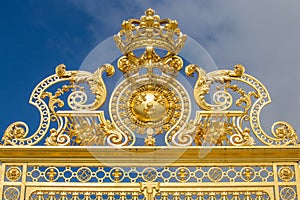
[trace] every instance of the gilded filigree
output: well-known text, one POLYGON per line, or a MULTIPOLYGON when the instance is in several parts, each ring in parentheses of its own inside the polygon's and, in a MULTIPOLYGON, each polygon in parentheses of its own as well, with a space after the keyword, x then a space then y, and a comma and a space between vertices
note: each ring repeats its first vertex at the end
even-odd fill
POLYGON ((230 144, 227 136, 233 134, 233 129, 232 125, 223 121, 219 121, 213 120, 213 121, 202 123, 199 124, 198 129, 195 134, 195 144, 199 146, 206 145, 210 145, 225 146, 229 144, 230 144))
MULTIPOLYGON (((52 114, 54 114, 56 113, 55 110, 57 107, 57 106, 61 108, 65 105, 64 101, 59 98, 59 97, 65 93, 70 91, 70 89, 73 89, 77 86, 73 85, 65 85, 61 88, 58 88, 54 95, 50 92, 44 92, 41 97, 44 99, 47 97, 49 98, 49 104, 48 102, 49 110, 50 108, 52 114)), ((83 89, 83 88, 79 86, 78 86, 82 91, 83 89)))
POLYGON ((56 67, 54 75, 48 77, 36 86, 30 98, 30 103, 37 107, 40 113, 40 123, 36 132, 30 135, 28 126, 23 122, 15 122, 6 129, 2 139, 2 145, 34 145, 43 143, 50 146, 118 146, 140 145, 151 146, 159 145, 178 146, 253 146, 259 143, 270 146, 300 145, 296 132, 290 124, 283 121, 274 122, 270 135, 261 128, 260 114, 263 107, 271 102, 269 94, 261 82, 245 72, 245 67, 240 64, 235 65, 232 70, 219 70, 208 72, 194 64, 190 64, 185 67, 185 74, 190 77, 197 73, 197 78, 193 90, 194 101, 187 91, 188 85, 180 80, 178 75, 186 63, 178 54, 183 46, 187 36, 181 32, 176 20, 162 19, 157 15, 153 9, 147 9, 144 15, 137 19, 124 20, 121 29, 114 37, 117 46, 124 55, 117 60, 118 69, 123 73, 121 80, 113 91, 108 91, 102 76, 105 71, 108 77, 114 74, 114 67, 110 64, 103 64, 94 72, 80 71, 68 71, 65 65, 61 64, 56 67), (108 107, 105 103, 108 92, 112 92, 108 107), (141 138, 137 139, 138 133, 141 138))
POLYGON ((58 112, 55 121, 58 121, 59 127, 58 129, 54 129, 54 128, 50 130, 50 136, 46 140, 45 144, 51 146, 90 146, 101 145, 99 146, 107 145, 118 146, 127 145, 132 141, 127 135, 122 133, 116 128, 114 124, 104 118, 104 113, 96 111, 88 113, 82 112, 74 111, 70 113, 62 112, 58 112))
POLYGON ((194 98, 199 107, 206 111, 199 111, 200 119, 198 120, 198 124, 200 131, 197 132, 195 139, 196 146, 204 144, 198 140, 206 140, 207 136, 216 126, 210 127, 211 119, 221 114, 226 120, 223 122, 217 119, 217 123, 224 123, 231 126, 229 126, 231 130, 226 131, 220 127, 225 127, 223 125, 218 128, 220 131, 215 132, 218 136, 214 135, 209 137, 208 144, 219 145, 224 145, 228 144, 235 145, 254 145, 256 140, 250 135, 252 131, 259 140, 264 143, 270 145, 294 145, 298 143, 298 138, 292 126, 285 122, 275 122, 272 129, 273 138, 265 133, 260 126, 259 117, 260 111, 264 105, 270 102, 268 93, 261 83, 249 75, 245 74, 245 68, 241 65, 236 65, 233 70, 218 70, 207 74, 203 69, 195 65, 192 64, 186 67, 185 72, 187 76, 193 76, 194 72, 197 72, 198 78, 194 88, 194 98), (206 97, 211 91, 213 104, 206 102, 206 97), (247 92, 242 86, 242 83, 246 84, 253 89, 247 92), (243 111, 233 110, 233 101, 238 108, 242 108, 243 111), (232 91, 240 96, 234 100, 234 96, 230 92, 232 91), (250 127, 244 127, 246 122, 250 122, 250 127), (215 91, 212 90, 212 84, 216 84, 215 91), (223 138, 221 143, 217 138, 223 138), (207 120, 209 121, 203 121, 203 119, 207 120))
POLYGON ((166 137, 167 141, 167 144, 175 146, 188 146, 192 145, 195 140, 194 141, 194 137, 197 131, 197 126, 193 123, 195 122, 191 120, 182 127, 176 127, 176 129, 167 136, 169 137, 166 137))
POLYGON ((87 94, 84 92, 80 90, 74 91, 69 95, 68 100, 68 104, 72 110, 95 110, 102 106, 106 99, 107 93, 105 84, 103 81, 102 77, 102 73, 105 71, 108 76, 112 76, 114 73, 114 68, 113 66, 109 64, 105 64, 100 67, 93 73, 83 71, 79 71, 76 75, 74 79, 75 84, 79 84, 86 83, 90 86, 91 93, 95 95, 95 99, 93 103, 87 104, 86 105, 87 99, 87 94))
POLYGON ((50 135, 47 139, 46 137, 45 145, 50 146, 60 146, 58 145, 64 146, 68 144, 69 144, 70 140, 68 135, 59 134, 59 133, 56 129, 52 128, 50 131, 50 135))
MULTIPOLYGON (((67 94, 68 106, 73 110, 78 110, 91 111, 99 108, 106 101, 106 88, 102 78, 102 73, 105 71, 108 76, 112 76, 114 73, 113 65, 105 64, 98 68, 95 73, 80 71, 67 71, 65 65, 62 64, 56 67, 56 75, 51 76, 42 81, 36 88, 32 94, 30 102, 39 108, 41 119, 40 126, 34 135, 28 136, 29 128, 24 122, 15 122, 8 127, 2 139, 2 143, 5 145, 33 145, 39 142, 48 131, 51 122, 56 122, 58 128, 50 128, 50 135, 45 142, 46 145, 71 145, 72 135, 69 135, 63 132, 70 128, 69 120, 62 118, 59 114, 58 108, 63 108, 65 104, 63 96, 67 94), (84 83, 87 83, 92 94, 95 94, 95 101, 89 104, 86 104, 87 99, 87 95, 83 86, 80 85, 84 83), (63 82, 70 82, 55 90, 54 93, 46 90, 56 84, 63 82), (48 99, 48 107, 46 101, 48 99)), ((73 144, 83 143, 77 140, 73 144)), ((80 129, 77 125, 76 130, 80 129)), ((103 144, 103 142, 98 144, 103 144)))
POLYGON ((5 145, 12 145, 14 144, 13 141, 17 141, 18 140, 23 139, 27 136, 28 132, 28 125, 23 122, 16 122, 12 124, 11 124, 6 130, 2 138, 2 144, 5 145))
POLYGON ((65 105, 64 101, 59 97, 70 91, 72 92, 68 97, 68 104, 72 110, 95 110, 102 106, 106 99, 106 88, 102 78, 102 74, 105 70, 108 76, 112 76, 114 73, 114 69, 112 65, 106 64, 100 67, 93 73, 82 71, 73 72, 71 71, 67 71, 65 65, 62 64, 56 67, 56 73, 59 78, 69 79, 70 85, 64 85, 62 88, 58 88, 54 94, 47 91, 43 93, 41 97, 44 98, 48 97, 49 101, 48 105, 52 113, 54 114, 56 113, 55 109, 58 107, 56 105, 61 108, 65 105), (86 105, 87 99, 87 95, 84 87, 79 84, 87 83, 92 94, 94 94, 95 98, 94 102, 86 105))
POLYGON ((215 104, 210 104, 205 101, 205 96, 209 93, 211 85, 215 83, 222 84, 227 84, 231 82, 231 77, 238 77, 242 76, 245 71, 243 65, 236 65, 233 71, 229 70, 220 70, 211 72, 207 74, 204 70, 196 65, 192 64, 186 67, 185 72, 187 76, 192 77, 196 71, 198 75, 198 78, 194 88, 194 96, 195 100, 199 107, 205 110, 226 110, 231 107, 232 103, 232 96, 225 90, 219 90, 213 94, 213 100, 215 104))
POLYGON ((186 75, 190 77, 197 73, 193 94, 189 94, 188 82, 178 73, 187 63, 177 54, 183 45, 186 36, 181 33, 175 20, 161 19, 151 8, 139 19, 131 19, 123 22, 122 29, 115 37, 117 45, 124 54, 118 61, 118 68, 123 74, 115 88, 107 91, 103 75, 104 71, 109 76, 114 75, 114 67, 109 64, 103 65, 94 72, 78 71, 68 71, 63 63, 56 67, 55 74, 44 79, 33 91, 30 101, 40 112, 40 122, 38 130, 30 136, 28 126, 23 122, 15 122, 8 127, 2 139, 2 145, 14 145, 18 147, 2 147, 2 159, 0 165, 0 198, 12 200, 21 199, 41 200, 70 199, 160 199, 164 200, 195 199, 280 199, 290 200, 299 198, 299 147, 277 147, 287 145, 300 145, 296 132, 290 124, 280 121, 273 124, 271 134, 264 132, 261 126, 260 113, 264 106, 271 102, 268 92, 261 82, 246 73, 242 65, 237 65, 231 70, 219 70, 208 72, 194 64, 189 64, 185 69, 186 75), (49 147, 19 147, 44 143, 49 147), (256 143, 271 147, 253 147, 256 143), (144 51, 139 57, 139 50, 144 51), (108 102, 104 104, 109 93, 108 102), (156 48, 163 48, 162 52, 156 48))

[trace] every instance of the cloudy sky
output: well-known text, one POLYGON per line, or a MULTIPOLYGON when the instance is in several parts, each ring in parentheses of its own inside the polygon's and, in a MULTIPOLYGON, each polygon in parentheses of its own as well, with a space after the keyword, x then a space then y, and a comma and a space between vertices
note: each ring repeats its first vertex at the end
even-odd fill
MULTIPOLYGON (((22 1, 6 1, 1 3, 0 14, 1 18, 0 23, 1 27, 0 36, 1 79, 0 132, 4 132, 5 128, 13 122, 18 120, 30 123, 39 119, 37 110, 27 103, 32 90, 43 78, 54 73, 55 67, 62 62, 67 65, 69 69, 79 69, 83 61, 90 51, 101 42, 118 32, 123 19, 133 18, 139 18, 149 6, 154 8, 159 16, 175 19, 179 22, 182 31, 202 45, 213 59, 219 69, 231 69, 235 64, 240 63, 246 67, 247 72, 262 81, 269 91, 273 102, 263 110, 263 124, 268 133, 274 121, 283 120, 290 122, 300 133, 300 122, 299 118, 300 110, 300 66, 299 62, 300 56, 300 0, 257 0, 247 1, 219 0, 213 1, 203 0, 171 0, 125 0, 121 1, 113 0, 106 1, 90 0, 42 0, 26 0, 22 1)), ((35 131, 33 125, 31 132, 35 131)))

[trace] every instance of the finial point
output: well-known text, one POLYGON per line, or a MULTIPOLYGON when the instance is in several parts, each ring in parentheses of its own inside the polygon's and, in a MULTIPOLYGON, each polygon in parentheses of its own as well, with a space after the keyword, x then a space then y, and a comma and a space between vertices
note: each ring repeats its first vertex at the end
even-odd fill
POLYGON ((152 8, 148 8, 145 12, 145 15, 148 16, 152 16, 156 13, 155 12, 152 8))

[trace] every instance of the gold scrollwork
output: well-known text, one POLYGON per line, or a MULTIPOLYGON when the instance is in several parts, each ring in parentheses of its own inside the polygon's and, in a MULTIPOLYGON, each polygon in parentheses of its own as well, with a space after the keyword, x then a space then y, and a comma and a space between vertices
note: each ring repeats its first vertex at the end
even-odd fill
POLYGON ((272 127, 272 135, 268 135, 261 127, 260 116, 261 111, 265 105, 271 103, 271 99, 267 90, 263 85, 263 84, 253 77, 245 73, 241 78, 237 78, 236 80, 245 83, 253 88, 258 95, 258 97, 251 107, 249 111, 249 119, 251 128, 256 137, 264 144, 270 146, 278 146, 295 145, 299 145, 299 141, 296 133, 292 126, 288 123, 283 121, 275 122, 272 127), (285 136, 282 135, 285 134, 285 136))
POLYGON ((54 116, 56 121, 58 121, 58 129, 54 129, 54 128, 50 130, 50 136, 46 140, 45 144, 49 146, 93 146, 98 145, 121 146, 128 145, 131 141, 129 137, 125 134, 119 131, 110 121, 105 119, 103 111, 95 111, 88 113, 75 111, 73 112, 58 112, 56 117, 54 116))
POLYGON ((206 144, 210 145, 225 146, 229 144, 229 141, 227 137, 228 135, 232 135, 233 133, 231 124, 223 122, 223 121, 212 120, 212 121, 204 123, 200 123, 196 132, 195 137, 195 144, 199 146, 205 145, 206 144))
POLYGON ((25 146, 30 145, 35 145, 44 137, 48 130, 50 125, 50 121, 51 114, 46 102, 43 100, 42 96, 46 89, 55 84, 67 80, 65 79, 61 79, 56 75, 52 75, 40 82, 33 91, 30 98, 29 103, 33 105, 38 108, 40 115, 40 122, 39 127, 36 132, 29 136, 28 135, 29 130, 27 125, 23 122, 14 122, 6 129, 2 138, 2 145, 21 145, 25 146))
POLYGON ((220 130, 213 133, 218 133, 218 136, 211 137, 208 141, 209 145, 224 145, 228 144, 235 145, 254 145, 255 141, 253 137, 250 136, 251 130, 258 139, 263 143, 267 145, 296 145, 299 143, 297 135, 295 131, 290 124, 280 121, 275 123, 272 127, 272 136, 265 133, 262 129, 260 123, 260 114, 262 107, 271 102, 268 92, 263 85, 259 81, 247 74, 245 74, 245 68, 241 65, 236 65, 233 70, 219 70, 211 72, 207 74, 203 69, 193 64, 186 66, 185 71, 186 75, 190 77, 196 72, 199 75, 194 88, 194 98, 199 107, 206 111, 199 111, 199 115, 202 120, 196 120, 198 125, 198 132, 196 132, 195 141, 196 145, 202 145, 206 138, 213 135, 209 134, 209 133, 216 129, 220 130), (233 106, 233 97, 229 92, 229 90, 238 94, 240 97, 235 100, 235 105, 243 109, 243 111, 230 110, 233 106), (212 100, 214 104, 207 103, 205 97, 209 92, 213 92, 212 100), (255 90, 247 92, 240 86, 242 83, 246 84, 255 90), (218 84, 221 86, 216 86, 216 92, 211 91, 211 84, 218 84), (251 129, 247 127, 243 128, 245 122, 250 122, 251 129), (214 121, 220 125, 214 126, 208 125, 214 121), (220 120, 215 120, 212 118, 217 118, 220 114, 224 116, 218 119, 220 120), (221 119, 227 118, 227 120, 223 121, 221 119), (257 101, 252 102, 253 98, 257 101), (236 81, 236 85, 232 83, 236 81))
POLYGON ((102 106, 106 99, 106 93, 107 95, 105 84, 102 78, 102 74, 105 70, 108 76, 112 76, 114 73, 114 67, 109 64, 105 64, 100 67, 93 73, 82 71, 74 72, 70 71, 66 71, 65 65, 61 65, 57 66, 56 70, 56 74, 61 78, 65 78, 70 81, 70 85, 63 85, 62 89, 58 88, 54 95, 50 92, 43 93, 42 98, 49 97, 49 107, 52 113, 56 113, 54 109, 56 108, 56 103, 60 107, 64 107, 64 101, 58 98, 66 92, 72 90, 71 94, 68 97, 68 104, 72 110, 95 110, 102 106), (91 92, 95 95, 95 101, 92 103, 86 105, 87 99, 87 95, 84 88, 78 84, 87 83, 90 87, 91 92))
POLYGON ((211 72, 207 74, 204 70, 196 65, 193 64, 186 66, 185 71, 186 75, 190 77, 197 71, 198 78, 194 88, 194 96, 195 100, 199 107, 205 110, 226 110, 231 107, 232 103, 232 98, 230 94, 225 90, 216 92, 213 96, 213 100, 215 104, 210 104, 205 101, 205 95, 209 93, 211 85, 214 83, 225 84, 229 84, 232 77, 238 77, 242 76, 245 71, 243 65, 236 65, 233 71, 229 70, 220 70, 211 72))
POLYGON ((32 135, 28 136, 29 128, 24 122, 16 122, 10 125, 6 130, 2 138, 2 145, 35 145, 43 138, 48 131, 51 121, 58 123, 58 131, 54 127, 50 131, 50 138, 46 139, 46 144, 51 145, 57 144, 64 145, 68 144, 69 142, 68 136, 62 135, 60 130, 64 130, 67 125, 57 114, 56 108, 65 106, 64 101, 60 97, 71 90, 71 93, 68 97, 68 104, 72 110, 94 110, 102 106, 106 99, 106 88, 101 74, 105 71, 108 76, 112 76, 114 73, 114 66, 107 64, 105 64, 98 68, 95 73, 80 71, 67 71, 65 65, 61 64, 56 67, 56 74, 49 77, 40 82, 33 92, 30 98, 30 103, 37 107, 39 110, 41 118, 40 124, 38 130, 32 135), (85 105, 87 96, 84 92, 84 88, 78 84, 87 83, 90 87, 91 92, 95 95, 95 102, 85 105), (63 85, 63 87, 56 90, 54 94, 46 90, 52 86, 61 82, 64 82, 69 81, 70 85, 63 85), (46 96, 49 98, 48 105, 45 101, 46 96))
POLYGON ((86 104, 87 100, 87 94, 84 92, 80 90, 74 91, 69 95, 68 100, 68 105, 74 110, 95 110, 102 106, 106 99, 107 93, 105 84, 102 78, 102 74, 105 70, 108 76, 112 76, 114 73, 114 68, 112 65, 108 64, 104 64, 96 70, 93 74, 89 72, 81 71, 78 72, 74 78, 75 80, 73 81, 77 84, 86 83, 90 86, 91 93, 95 95, 95 99, 94 103, 86 104))
POLYGON ((194 99, 200 110, 196 110, 196 117, 191 120, 192 108, 192 103, 184 85, 179 82, 178 73, 184 65, 183 59, 177 55, 183 46, 187 36, 181 32, 176 20, 162 19, 157 15, 153 9, 147 9, 144 15, 137 19, 131 19, 123 21, 121 30, 114 37, 117 46, 124 54, 118 61, 118 68, 123 74, 124 79, 114 90, 110 99, 108 112, 110 119, 105 119, 103 111, 97 111, 106 102, 107 92, 103 76, 104 71, 109 76, 113 76, 115 69, 111 64, 104 64, 93 73, 85 71, 68 71, 63 64, 57 66, 55 70, 56 74, 45 79, 36 86, 30 98, 30 103, 37 107, 40 113, 40 124, 36 132, 29 136, 28 126, 23 122, 16 122, 8 126, 2 138, 1 145, 36 145, 50 132, 45 141, 46 145, 72 146, 85 145, 102 145, 117 146, 134 145, 136 141, 136 134, 147 134, 144 138, 144 146, 154 146, 162 141, 156 141, 155 135, 164 134, 165 144, 169 146, 210 145, 223 146, 227 145, 238 146, 252 146, 259 142, 269 146, 300 145, 296 132, 289 123, 282 121, 275 122, 272 127, 271 134, 267 134, 261 127, 260 114, 263 107, 271 102, 269 94, 263 84, 253 77, 245 73, 245 67, 240 64, 235 65, 233 70, 218 70, 206 73, 203 69, 192 63, 185 67, 185 73, 189 78, 197 72, 198 76, 193 91, 194 99), (141 55, 137 55, 140 48, 144 51, 141 55), (156 48, 161 48, 166 51, 158 52, 156 48), (89 99, 90 92, 95 99, 89 99), (211 94, 211 102, 207 97, 211 94), (56 84, 57 88, 52 88, 56 84))

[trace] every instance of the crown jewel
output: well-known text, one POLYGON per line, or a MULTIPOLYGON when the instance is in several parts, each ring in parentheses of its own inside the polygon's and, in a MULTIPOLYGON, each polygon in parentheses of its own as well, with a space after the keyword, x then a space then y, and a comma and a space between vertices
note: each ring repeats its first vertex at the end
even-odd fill
POLYGON ((141 16, 140 19, 141 20, 135 19, 124 20, 122 24, 122 28, 118 34, 113 37, 118 47, 121 51, 125 55, 136 49, 148 47, 156 47, 164 49, 174 54, 178 54, 183 46, 186 39, 186 35, 182 33, 178 27, 177 21, 166 18, 167 19, 162 19, 157 15, 155 15, 155 11, 150 8, 145 11, 145 15, 141 16))

